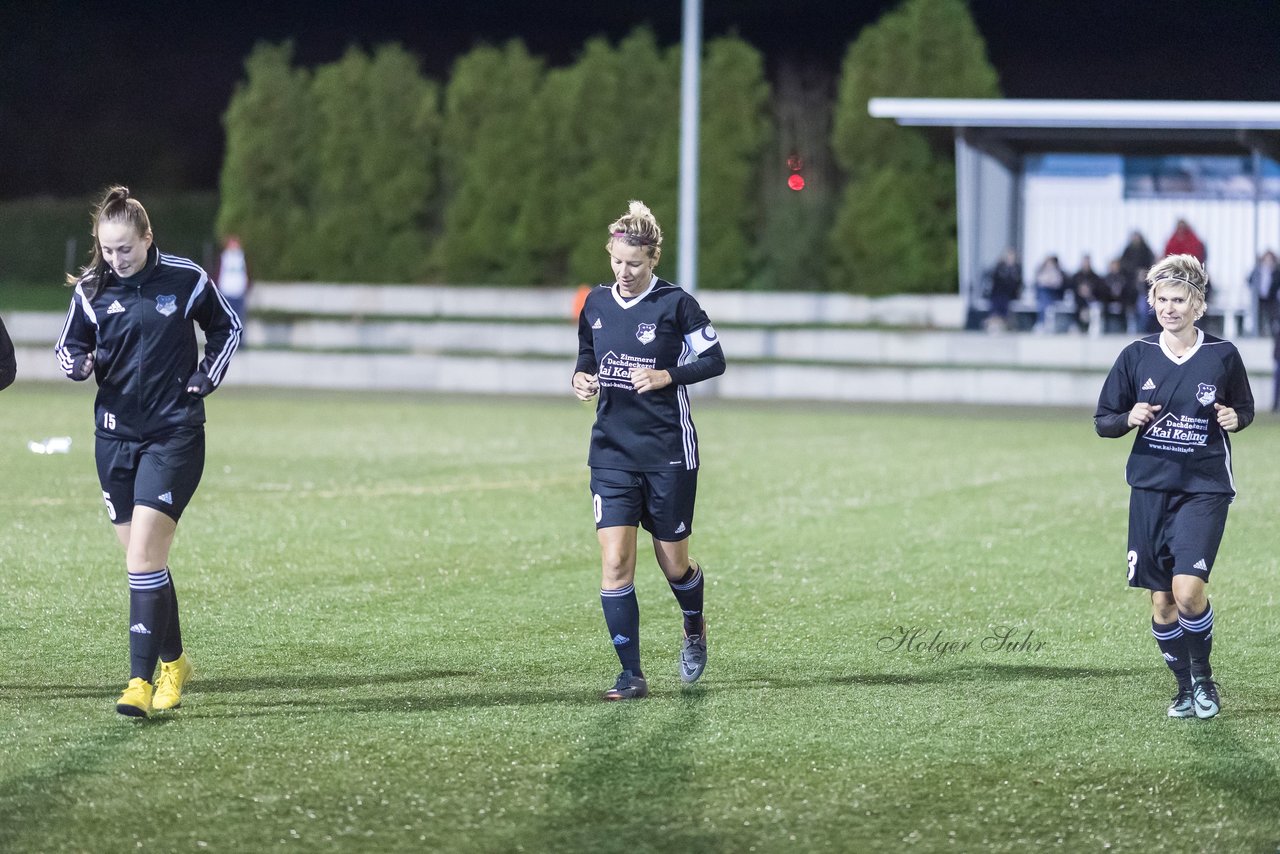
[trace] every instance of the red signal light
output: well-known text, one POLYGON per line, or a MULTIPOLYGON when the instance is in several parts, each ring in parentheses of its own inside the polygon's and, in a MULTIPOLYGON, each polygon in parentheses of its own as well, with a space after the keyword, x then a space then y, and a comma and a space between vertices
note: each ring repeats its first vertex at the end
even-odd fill
POLYGON ((805 186, 805 179, 801 173, 804 163, 803 159, 798 153, 792 152, 787 158, 786 163, 791 173, 788 178, 787 183, 788 187, 794 191, 801 191, 805 186))

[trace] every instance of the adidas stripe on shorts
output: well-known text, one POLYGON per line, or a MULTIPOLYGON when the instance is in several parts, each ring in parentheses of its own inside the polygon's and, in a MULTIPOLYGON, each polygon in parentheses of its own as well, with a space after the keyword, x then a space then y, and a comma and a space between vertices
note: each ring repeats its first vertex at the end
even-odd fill
POLYGON ((1224 531, 1228 509, 1234 495, 1227 493, 1185 493, 1133 488, 1129 510, 1128 581, 1130 586, 1159 591, 1171 591, 1173 575, 1192 575, 1208 581, 1224 531))
POLYGON ((142 441, 127 440, 100 436, 96 437, 95 456, 99 478, 109 517, 114 524, 125 524, 131 522, 134 505, 154 508, 177 521, 194 494, 202 476, 205 458, 205 436, 203 426, 178 428, 162 436, 142 441))
POLYGON ((657 541, 677 542, 688 538, 692 531, 698 471, 682 468, 668 471, 638 472, 592 467, 590 483, 596 528, 642 525, 657 541))

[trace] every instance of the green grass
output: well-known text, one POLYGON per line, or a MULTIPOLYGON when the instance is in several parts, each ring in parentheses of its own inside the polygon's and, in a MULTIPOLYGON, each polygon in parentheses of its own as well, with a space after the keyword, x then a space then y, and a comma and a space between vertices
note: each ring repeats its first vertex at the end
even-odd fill
POLYGON ((210 400, 209 465, 171 554, 187 643, 198 670, 182 709, 142 723, 117 717, 111 706, 127 676, 127 611, 122 559, 104 515, 93 470, 89 388, 18 386, 0 395, 0 571, 6 607, 0 630, 0 851, 61 851, 931 851, 1274 851, 1280 841, 1280 683, 1276 676, 1276 509, 1280 504, 1279 423, 1265 416, 1235 441, 1239 489, 1212 585, 1224 715, 1210 722, 1165 719, 1172 683, 1149 634, 1146 597, 1125 587, 1126 442, 1094 438, 1087 412, 868 406, 759 407, 695 401, 704 462, 693 553, 707 565, 711 662, 702 684, 681 692, 675 672, 679 612, 647 550, 637 572, 650 700, 611 706, 596 699, 618 670, 598 609, 598 561, 583 465, 591 412, 575 402, 223 390, 210 400), (900 627, 970 647, 943 653, 886 649, 900 627), (67 456, 31 455, 25 440, 67 434, 76 440, 67 456), (1001 625, 1034 642, 1026 651, 982 647, 1001 625))

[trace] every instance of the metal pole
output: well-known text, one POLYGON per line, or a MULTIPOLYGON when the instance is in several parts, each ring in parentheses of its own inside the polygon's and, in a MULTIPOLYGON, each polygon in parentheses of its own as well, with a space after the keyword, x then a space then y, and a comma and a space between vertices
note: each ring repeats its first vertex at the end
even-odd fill
POLYGON ((966 315, 975 309, 981 292, 975 285, 975 275, 980 282, 980 272, 972 267, 980 267, 980 259, 975 265, 975 253, 972 244, 975 240, 976 218, 972 214, 972 203, 973 181, 970 172, 971 162, 970 151, 962 131, 955 132, 954 149, 956 184, 957 249, 958 263, 958 290, 964 301, 966 315))
MULTIPOLYGON (((1251 163, 1253 183, 1253 236, 1252 257, 1258 260, 1261 243, 1260 209, 1262 196, 1262 153, 1255 145, 1251 150, 1251 163)), ((1242 320, 1241 334, 1264 334, 1265 330, 1261 329, 1261 306, 1258 298, 1250 292, 1248 284, 1246 282, 1246 297, 1247 303, 1242 320)))
POLYGON ((678 278, 676 283, 692 294, 697 288, 698 225, 698 159, 699 137, 702 0, 683 0, 683 29, 682 52, 680 148, 678 224, 679 239, 678 278))

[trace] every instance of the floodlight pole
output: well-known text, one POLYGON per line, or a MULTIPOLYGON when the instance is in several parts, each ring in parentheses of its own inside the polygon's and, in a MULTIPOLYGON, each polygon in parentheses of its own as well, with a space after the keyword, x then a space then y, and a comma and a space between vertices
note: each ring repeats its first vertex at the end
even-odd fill
POLYGON ((697 288, 698 225, 700 78, 702 0, 683 0, 680 149, 678 221, 679 252, 677 284, 692 294, 697 288))

